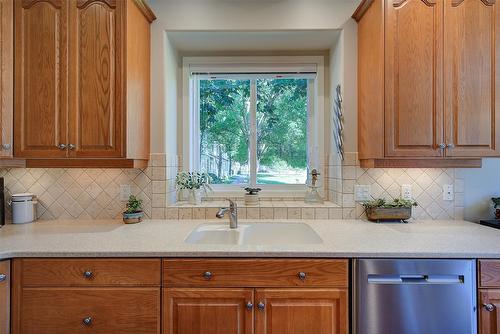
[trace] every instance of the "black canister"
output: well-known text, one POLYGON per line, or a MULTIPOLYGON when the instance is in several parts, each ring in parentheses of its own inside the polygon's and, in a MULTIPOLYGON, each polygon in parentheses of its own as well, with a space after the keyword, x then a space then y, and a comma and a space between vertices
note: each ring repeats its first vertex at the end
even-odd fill
POLYGON ((5 224, 5 204, 4 185, 4 178, 2 177, 0 177, 0 226, 6 225, 5 224))

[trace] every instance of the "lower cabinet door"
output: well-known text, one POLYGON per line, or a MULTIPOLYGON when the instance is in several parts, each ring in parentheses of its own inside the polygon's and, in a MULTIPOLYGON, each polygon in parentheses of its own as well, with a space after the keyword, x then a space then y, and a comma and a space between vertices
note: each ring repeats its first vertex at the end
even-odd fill
POLYGON ((480 304, 479 306, 480 310, 479 314, 480 330, 480 334, 500 334, 500 290, 494 290, 480 290, 479 294, 480 304))
POLYGON ((160 333, 160 288, 22 288, 16 302, 18 306, 14 308, 13 321, 13 334, 21 333, 52 334, 104 333, 108 334, 117 333, 160 333))
POLYGON ((163 291, 163 334, 253 334, 253 289, 209 288, 210 289, 187 288, 165 288, 163 291))
POLYGON ((347 289, 305 289, 257 289, 255 298, 256 310, 255 322, 256 326, 256 334, 348 334, 348 294, 347 289))
POLYGON ((6 334, 10 333, 10 270, 10 261, 0 261, 0 334, 6 334))

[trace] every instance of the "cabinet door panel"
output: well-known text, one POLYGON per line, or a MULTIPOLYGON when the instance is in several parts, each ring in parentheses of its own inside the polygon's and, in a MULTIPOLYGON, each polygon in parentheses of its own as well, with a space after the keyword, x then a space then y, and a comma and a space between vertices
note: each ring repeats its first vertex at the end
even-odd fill
POLYGON ((5 334, 10 333, 10 261, 0 261, 0 275, 6 275, 1 277, 0 284, 0 334, 5 334))
POLYGON ((493 2, 480 0, 446 0, 445 13, 445 90, 446 142, 453 144, 454 148, 447 149, 447 155, 460 157, 475 156, 491 156, 500 155, 500 116, 497 112, 496 86, 500 81, 495 82, 499 74, 494 66, 500 66, 497 49, 497 26, 500 21, 500 13, 493 2))
POLYGON ((385 118, 386 156, 391 157, 437 157, 442 155, 442 151, 438 147, 443 140, 442 47, 442 1, 428 0, 386 0, 386 54, 385 58, 386 68, 386 100, 385 104, 386 112, 385 118))
POLYGON ((0 0, 0 157, 13 157, 13 136, 12 132, 13 126, 13 37, 13 0, 0 0))
POLYGON ((59 149, 58 144, 67 144, 67 3, 63 0, 31 0, 33 1, 15 1, 15 56, 15 153, 16 157, 39 158, 65 157, 68 151, 59 149))
POLYGON ((500 290, 480 290, 480 306, 479 319, 480 323, 479 325, 481 334, 500 334, 500 290), (492 310, 487 308, 493 306, 492 310))
POLYGON ((123 41, 123 15, 124 1, 92 1, 72 0, 70 7, 70 20, 72 24, 70 28, 70 107, 70 143, 76 146, 75 150, 70 150, 70 155, 76 157, 121 157, 123 152, 123 121, 122 85, 123 41))
POLYGON ((13 333, 55 334, 103 333, 135 333, 152 334, 160 332, 160 288, 20 288, 20 295, 17 300, 19 312, 13 316, 13 333), (90 322, 84 323, 85 318, 90 318, 90 322))
POLYGON ((253 289, 219 289, 215 288, 207 289, 173 288, 163 289, 163 334, 198 334, 202 333, 219 334, 253 334, 253 308, 249 309, 246 308, 247 303, 253 303, 253 289))
POLYGON ((327 334, 344 334, 348 333, 348 314, 347 289, 258 289, 256 292, 255 304, 264 303, 264 310, 256 309, 256 334, 300 334, 304 333, 327 334))

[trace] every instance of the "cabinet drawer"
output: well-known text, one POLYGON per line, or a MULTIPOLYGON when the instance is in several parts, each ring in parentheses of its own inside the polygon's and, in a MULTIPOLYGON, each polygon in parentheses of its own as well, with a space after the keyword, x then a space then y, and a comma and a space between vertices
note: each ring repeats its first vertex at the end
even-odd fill
POLYGON ((278 259, 164 259, 163 264, 163 285, 171 287, 197 287, 210 286, 233 287, 284 287, 289 286, 348 287, 348 260, 330 260, 324 259, 312 260, 278 259))
POLYGON ((20 291, 18 314, 14 314, 13 323, 14 332, 26 334, 34 333, 38 334, 79 333, 160 333, 160 288, 34 288, 25 288, 20 291))
POLYGON ((25 286, 138 286, 150 285, 159 286, 161 283, 161 259, 24 259, 22 260, 15 260, 14 271, 19 273, 21 278, 21 284, 25 286))
POLYGON ((500 260, 479 260, 479 279, 480 287, 491 287, 500 288, 500 260))

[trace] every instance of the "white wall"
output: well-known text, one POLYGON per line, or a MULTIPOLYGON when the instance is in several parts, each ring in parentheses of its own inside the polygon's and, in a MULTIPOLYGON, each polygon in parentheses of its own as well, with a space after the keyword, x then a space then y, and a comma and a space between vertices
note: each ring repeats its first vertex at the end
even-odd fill
POLYGON ((164 30, 222 30, 239 31, 248 30, 252 31, 265 30, 299 30, 322 29, 338 29, 352 14, 361 0, 150 0, 151 7, 160 19, 164 30))
POLYGON ((483 167, 480 169, 463 169, 459 171, 464 176, 465 184, 465 196, 464 200, 465 210, 464 215, 467 220, 478 221, 476 220, 487 218, 493 218, 491 197, 500 197, 500 159, 496 158, 497 159, 483 159, 483 167))

